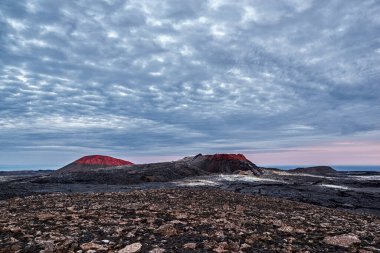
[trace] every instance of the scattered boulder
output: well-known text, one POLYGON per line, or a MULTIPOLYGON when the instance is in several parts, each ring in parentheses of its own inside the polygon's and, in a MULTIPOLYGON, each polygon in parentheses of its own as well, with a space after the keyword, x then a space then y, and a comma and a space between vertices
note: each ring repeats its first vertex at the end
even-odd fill
POLYGON ((142 244, 138 242, 136 243, 135 243, 128 245, 122 249, 117 252, 119 253, 132 253, 139 252, 141 250, 142 246, 142 244))
POLYGON ((108 252, 128 253, 141 252, 161 253, 166 252, 336 252, 358 252, 377 251, 380 240, 378 233, 380 229, 379 217, 357 214, 336 209, 321 207, 287 200, 256 195, 238 194, 218 189, 192 188, 179 189, 161 189, 137 191, 126 193, 52 194, 37 195, 18 200, 13 199, 0 202, 0 234, 6 235, 1 238, 0 253, 23 252, 42 252, 46 253, 59 252, 95 253, 108 252), (56 213, 54 220, 40 220, 35 217, 42 213, 56 213), (72 219, 73 214, 64 207, 77 207, 77 219, 72 219), (180 215, 184 220, 175 219, 180 215))
POLYGON ((197 245, 196 243, 187 243, 183 245, 183 248, 188 249, 192 249, 192 250, 196 249, 197 245))
POLYGON ((173 236, 178 234, 178 232, 176 228, 171 224, 167 224, 160 226, 156 231, 156 232, 161 234, 167 237, 173 236))
POLYGON ((323 242, 327 244, 334 245, 342 247, 347 248, 354 244, 360 244, 361 242, 361 241, 358 237, 358 236, 351 234, 345 234, 341 235, 333 236, 328 236, 324 238, 323 242))
POLYGON ((80 244, 81 249, 86 251, 89 250, 107 250, 107 248, 102 245, 92 242, 88 242, 90 243, 85 243, 81 245, 80 244))
POLYGON ((286 225, 282 225, 284 226, 281 226, 278 230, 282 232, 289 233, 293 232, 294 228, 290 226, 286 225))

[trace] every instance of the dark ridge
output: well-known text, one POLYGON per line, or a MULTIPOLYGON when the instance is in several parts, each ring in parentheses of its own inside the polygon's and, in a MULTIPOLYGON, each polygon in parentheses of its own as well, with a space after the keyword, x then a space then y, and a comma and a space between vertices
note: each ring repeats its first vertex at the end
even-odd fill
POLYGON ((297 168, 288 170, 288 172, 294 173, 298 173, 315 174, 319 175, 330 174, 335 174, 337 171, 331 167, 329 166, 312 166, 314 167, 297 168))

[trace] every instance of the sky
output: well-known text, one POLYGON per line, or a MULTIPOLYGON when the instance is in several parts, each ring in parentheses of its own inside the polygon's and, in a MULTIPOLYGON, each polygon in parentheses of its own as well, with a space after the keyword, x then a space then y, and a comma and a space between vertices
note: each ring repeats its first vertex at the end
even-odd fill
POLYGON ((109 155, 139 163, 172 160, 188 155, 222 153, 242 153, 258 165, 289 164, 331 164, 380 164, 380 1, 372 0, 251 0, 247 1, 201 0, 132 0, 128 1, 58 0, 1 0, 0 5, 0 168, 58 168, 84 155, 95 154, 109 155))

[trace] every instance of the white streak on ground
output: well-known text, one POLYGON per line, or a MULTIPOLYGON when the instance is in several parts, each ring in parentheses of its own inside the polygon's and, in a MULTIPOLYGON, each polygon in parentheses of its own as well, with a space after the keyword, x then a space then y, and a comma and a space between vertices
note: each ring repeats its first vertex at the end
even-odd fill
POLYGON ((380 180, 380 175, 374 175, 370 176, 350 176, 350 178, 356 179, 361 181, 372 180, 380 180))
POLYGON ((338 185, 326 184, 322 184, 318 186, 325 187, 338 189, 342 189, 347 190, 352 189, 349 187, 338 185))
POLYGON ((196 178, 181 180, 174 182, 173 183, 178 186, 217 186, 223 184, 223 182, 276 182, 280 182, 284 183, 283 181, 270 179, 257 177, 256 176, 234 175, 214 175, 216 176, 211 176, 206 179, 202 179, 196 178))

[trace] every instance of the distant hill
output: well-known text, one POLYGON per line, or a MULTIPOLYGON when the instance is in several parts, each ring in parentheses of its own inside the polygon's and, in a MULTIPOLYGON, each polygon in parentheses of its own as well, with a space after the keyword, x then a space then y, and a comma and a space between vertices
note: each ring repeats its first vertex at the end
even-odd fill
POLYGON ((288 170, 288 172, 295 173, 299 173, 314 174, 318 174, 322 175, 327 174, 333 174, 337 172, 336 170, 329 166, 315 166, 311 167, 297 168, 288 170))
POLYGON ((118 166, 133 165, 133 163, 132 162, 108 156, 98 155, 88 155, 90 156, 85 156, 63 167, 56 171, 56 173, 63 174, 61 173, 80 172, 85 172, 100 168, 113 167, 118 166))

